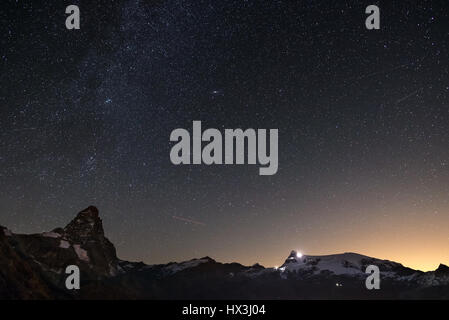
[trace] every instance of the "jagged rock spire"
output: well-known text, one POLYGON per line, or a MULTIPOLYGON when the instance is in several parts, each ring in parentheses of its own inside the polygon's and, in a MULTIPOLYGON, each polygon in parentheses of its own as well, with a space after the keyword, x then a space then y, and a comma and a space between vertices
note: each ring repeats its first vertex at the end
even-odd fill
POLYGON ((92 238, 104 237, 104 232, 103 228, 102 221, 99 217, 99 213, 98 209, 94 206, 89 206, 89 207, 81 211, 64 229, 65 234, 69 236, 71 239, 82 242, 87 239, 92 238))

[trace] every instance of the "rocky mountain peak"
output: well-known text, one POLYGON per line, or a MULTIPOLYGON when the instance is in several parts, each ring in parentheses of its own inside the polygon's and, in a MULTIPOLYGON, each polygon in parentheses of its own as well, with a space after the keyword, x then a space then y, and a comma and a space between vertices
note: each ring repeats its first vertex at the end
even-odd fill
POLYGON ((94 206, 90 206, 82 211, 64 228, 64 233, 73 239, 82 242, 86 239, 93 238, 104 237, 104 232, 103 228, 102 221, 99 217, 99 213, 98 209, 94 206))
POLYGON ((440 264, 438 268, 435 270, 435 274, 436 273, 440 275, 449 275, 449 267, 443 264, 440 264))
POLYGON ((67 242, 62 242, 66 246, 73 247, 75 252, 81 260, 89 263, 92 268, 97 269, 97 273, 102 274, 107 274, 112 275, 117 273, 117 268, 118 260, 116 256, 116 251, 114 245, 105 237, 102 222, 99 216, 99 210, 94 206, 90 206, 82 211, 62 230, 62 240, 67 242))
POLYGON ((297 256, 297 252, 296 250, 292 250, 287 258, 287 259, 290 258, 296 258, 297 256))
POLYGON ((77 217, 81 218, 90 219, 98 219, 99 217, 99 213, 98 209, 94 206, 89 206, 89 207, 80 212, 77 217))

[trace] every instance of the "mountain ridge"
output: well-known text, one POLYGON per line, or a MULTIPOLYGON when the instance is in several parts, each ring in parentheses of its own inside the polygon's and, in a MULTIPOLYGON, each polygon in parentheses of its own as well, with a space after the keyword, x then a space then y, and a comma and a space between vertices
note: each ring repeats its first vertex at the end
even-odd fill
POLYGON ((397 262, 375 258, 352 252, 317 256, 300 254, 293 250, 280 268, 266 268, 258 264, 246 266, 236 262, 221 263, 208 256, 185 261, 151 265, 140 262, 125 261, 118 258, 114 246, 105 235, 98 209, 92 205, 80 212, 63 228, 56 228, 49 232, 34 234, 15 234, 5 227, 0 226, 0 285, 0 298, 15 299, 186 299, 205 299, 216 298, 245 299, 262 298, 266 299, 349 298, 437 298, 440 291, 449 292, 449 267, 443 264, 433 271, 424 272, 406 267, 397 262), (364 286, 366 266, 373 264, 379 267, 384 290, 369 291, 364 286), (69 265, 77 265, 81 273, 82 290, 70 291, 65 288, 65 268, 69 265))

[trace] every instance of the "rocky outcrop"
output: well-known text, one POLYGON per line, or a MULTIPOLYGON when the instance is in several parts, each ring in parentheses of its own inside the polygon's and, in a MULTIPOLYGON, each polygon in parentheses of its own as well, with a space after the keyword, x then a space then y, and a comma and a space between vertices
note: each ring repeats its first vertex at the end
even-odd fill
MULTIPOLYGON (((30 285, 36 283, 45 283, 53 287, 64 290, 66 276, 65 271, 68 265, 75 265, 79 267, 82 274, 82 283, 96 281, 116 275, 120 269, 115 248, 111 242, 105 237, 101 219, 99 218, 98 209, 92 206, 82 211, 64 228, 57 228, 51 231, 38 234, 24 235, 14 234, 5 228, 2 229, 1 260, 5 266, 14 266, 21 267, 20 271, 15 271, 8 268, 2 268, 5 279, 12 281, 17 277, 29 278, 30 285)), ((30 295, 25 295, 24 298, 43 298, 48 297, 48 291, 42 288, 38 290, 29 289, 30 295)), ((20 293, 24 291, 19 288, 20 293)))
POLYGON ((7 229, 0 226, 0 298, 5 299, 47 299, 52 297, 52 292, 39 270, 33 261, 12 246, 11 242, 15 242, 12 238, 12 233, 7 229))

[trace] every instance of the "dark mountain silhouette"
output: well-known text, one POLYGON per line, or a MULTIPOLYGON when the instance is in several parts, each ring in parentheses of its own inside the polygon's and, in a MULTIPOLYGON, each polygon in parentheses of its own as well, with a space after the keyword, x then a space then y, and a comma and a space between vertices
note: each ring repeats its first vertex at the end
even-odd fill
POLYGON ((449 299, 449 267, 441 264, 435 271, 424 272, 407 268, 396 262, 378 259, 354 253, 349 253, 321 256, 301 256, 293 250, 280 268, 266 268, 258 264, 247 266, 236 263, 220 263, 209 257, 182 262, 157 265, 147 265, 141 262, 124 261, 117 258, 115 247, 105 236, 98 209, 92 206, 80 212, 66 227, 39 234, 23 235, 13 233, 0 225, 0 299, 7 299, 399 299, 449 299), (81 273, 81 290, 67 290, 65 286, 65 270, 68 265, 77 265, 81 273), (378 266, 381 273, 381 290, 366 290, 365 281, 368 275, 364 272, 369 264, 378 266))

